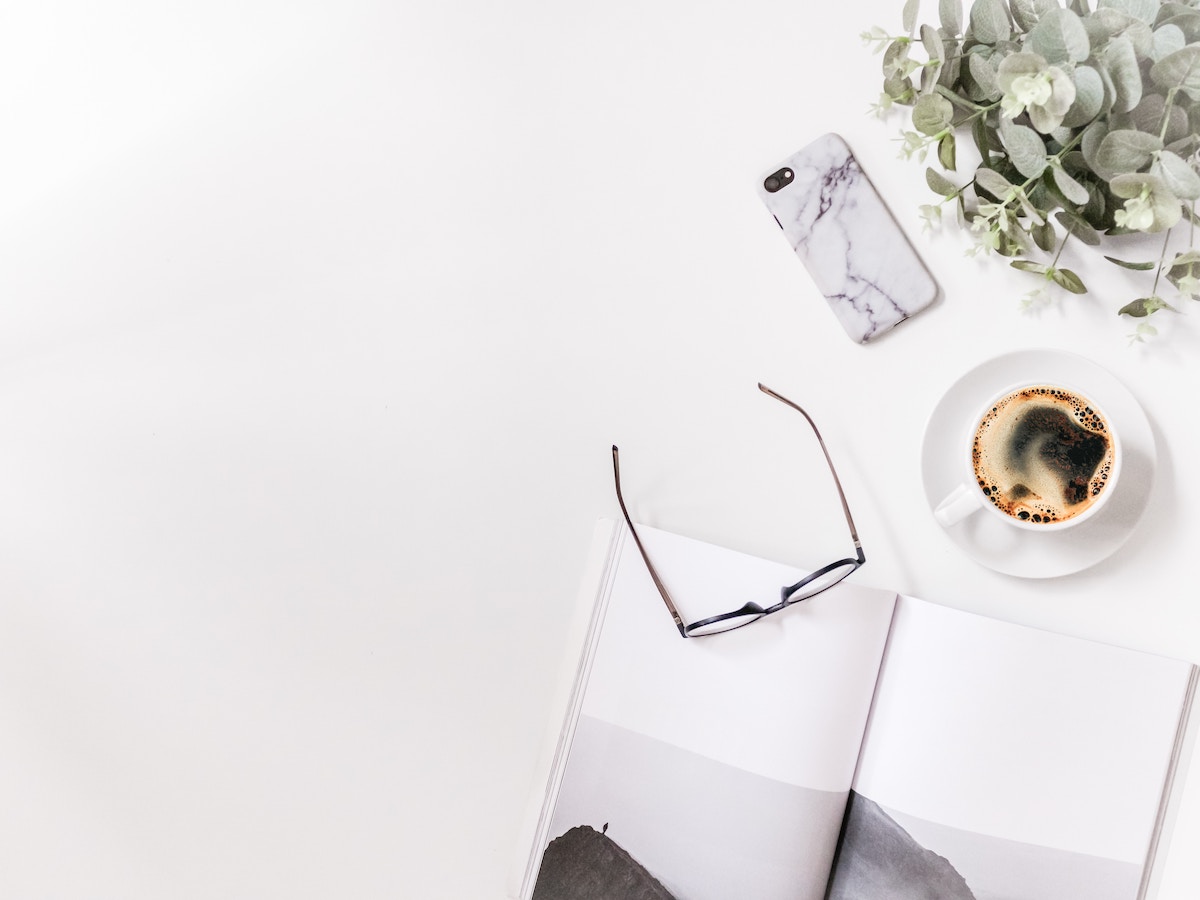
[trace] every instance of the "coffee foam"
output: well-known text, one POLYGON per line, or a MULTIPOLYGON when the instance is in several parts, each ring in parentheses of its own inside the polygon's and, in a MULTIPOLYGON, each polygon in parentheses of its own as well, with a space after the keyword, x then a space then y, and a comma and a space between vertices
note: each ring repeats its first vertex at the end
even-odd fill
POLYGON ((1063 388, 1041 385, 1021 389, 1003 397, 990 408, 979 423, 972 444, 972 459, 976 480, 986 496, 999 509, 1012 517, 1035 523, 1052 523, 1070 519, 1092 506, 1105 490, 1114 467, 1115 448, 1108 425, 1086 398, 1063 388))

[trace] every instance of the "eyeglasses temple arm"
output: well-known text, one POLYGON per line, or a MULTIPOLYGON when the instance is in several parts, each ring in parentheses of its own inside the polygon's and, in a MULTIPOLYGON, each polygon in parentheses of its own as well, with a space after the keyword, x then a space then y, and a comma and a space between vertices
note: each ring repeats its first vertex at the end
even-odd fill
POLYGON ((647 554, 629 514, 622 494, 619 467, 618 446, 612 445, 612 452, 614 479, 618 501, 623 515, 654 584, 659 592, 681 635, 687 637, 685 626, 682 619, 647 554))
POLYGON ((833 462, 821 435, 815 423, 806 411, 798 405, 784 397, 765 385, 758 383, 759 389, 770 396, 801 413, 807 421, 815 434, 833 477, 834 481, 855 548, 861 553, 861 545, 853 519, 842 487, 833 462))

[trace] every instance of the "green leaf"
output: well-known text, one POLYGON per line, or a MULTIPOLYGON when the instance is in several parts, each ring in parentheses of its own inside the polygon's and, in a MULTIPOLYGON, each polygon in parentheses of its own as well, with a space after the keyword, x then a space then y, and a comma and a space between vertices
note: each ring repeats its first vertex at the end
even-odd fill
POLYGON ((943 167, 950 171, 956 171, 956 141, 953 131, 944 135, 940 140, 938 146, 938 154, 939 160, 943 167))
POLYGON ((1104 105, 1104 84, 1100 78, 1100 73, 1090 66, 1075 66, 1075 99, 1061 123, 1069 128, 1082 128, 1099 115, 1104 105))
POLYGON ((1158 264, 1152 261, 1148 262, 1133 262, 1122 260, 1106 255, 1104 258, 1114 264, 1127 269, 1142 271, 1148 271, 1154 269, 1158 264))
POLYGON ((1125 315, 1137 318, 1143 318, 1163 309, 1169 309, 1173 311, 1177 311, 1158 296, 1151 296, 1135 300, 1120 309, 1117 315, 1125 315))
POLYGON ((1044 14, 1027 37, 1028 46, 1045 58, 1048 63, 1073 62, 1082 62, 1087 59, 1090 53, 1090 42, 1082 21, 1078 15, 1068 9, 1056 8, 1044 14))
POLYGON ((1057 240, 1057 236, 1053 224, 1048 221, 1039 226, 1036 225, 1030 229, 1034 241, 1040 249, 1046 252, 1051 252, 1055 247, 1057 240))
POLYGON ((1147 24, 1152 24, 1159 12, 1160 0, 1099 0, 1098 7, 1103 8, 1114 9, 1124 13, 1147 24))
POLYGON ((1083 20, 1094 48, 1099 47, 1115 36, 1124 36, 1130 39, 1139 57, 1149 57, 1153 44, 1153 36, 1150 26, 1124 12, 1108 8, 1101 8, 1083 20))
POLYGON ((942 26, 948 33, 958 36, 962 34, 962 0, 939 0, 939 19, 942 26))
POLYGON ((1002 144, 1009 154, 1010 160, 1019 172, 1027 178, 1035 178, 1043 172, 1047 164, 1045 144, 1037 132, 1028 127, 1016 124, 1011 120, 1001 117, 999 131, 1002 144))
POLYGON ((1189 43, 1193 43, 1200 39, 1200 12, 1194 9, 1186 8, 1173 15, 1161 19, 1158 24, 1159 29, 1168 25, 1179 28, 1184 34, 1189 43))
POLYGON ((1079 147, 1088 167, 1099 174, 1099 168, 1097 162, 1100 147, 1109 130, 1109 123, 1105 120, 1097 119, 1085 128, 1079 147))
POLYGON ((1011 28, 1006 7, 1001 0, 975 0, 970 11, 970 25, 974 38, 979 42, 992 45, 1008 40, 1011 35, 1011 28))
POLYGON ((1086 188, 1059 166, 1053 166, 1051 172, 1055 185, 1067 200, 1077 205, 1085 205, 1088 201, 1090 196, 1086 188))
POLYGON ((1150 171, 1161 178, 1174 195, 1185 200, 1200 200, 1200 175, 1182 158, 1167 150, 1162 150, 1150 171))
POLYGON ((1102 241, 1101 235, 1078 214, 1063 210, 1055 213, 1055 219, 1072 235, 1088 246, 1098 246, 1102 241))
POLYGON ((983 165, 990 165, 991 159, 992 142, 987 124, 982 116, 973 120, 971 126, 972 137, 980 154, 983 165))
POLYGON ((1130 129, 1119 129, 1109 132, 1101 141, 1093 164, 1098 174, 1111 180, 1113 176, 1137 172, 1149 163, 1154 152, 1162 149, 1162 141, 1157 136, 1130 129))
POLYGON ((953 118, 953 106, 943 97, 937 94, 926 94, 919 97, 913 108, 912 115, 913 126, 919 131, 930 136, 935 136, 946 130, 949 126, 953 118))
POLYGON ((1157 84, 1165 89, 1180 88, 1193 100, 1200 100, 1200 44, 1191 44, 1168 55, 1154 64, 1150 72, 1151 79, 1157 84))
POLYGON ((916 19, 919 7, 919 0, 906 0, 902 12, 902 21, 904 31, 908 34, 912 33, 916 25, 916 19))
POLYGON ((967 57, 968 70, 972 78, 978 86, 981 98, 991 100, 998 98, 1002 94, 998 83, 996 71, 992 64, 979 53, 970 53, 967 57))
POLYGON ((1042 16, 1057 8, 1058 4, 1053 0, 1011 0, 1011 6, 1013 17, 1022 31, 1028 32, 1034 28, 1042 16))
POLYGON ((984 167, 979 167, 975 173, 974 180, 977 186, 991 195, 1002 201, 1015 187, 1001 174, 991 169, 984 167))
POLYGON ((1049 266, 1031 261, 1022 259, 1017 259, 1010 262, 1010 266, 1016 269, 1037 274, 1046 274, 1049 270, 1049 266))
POLYGON ((1187 39, 1183 31, 1176 24, 1165 24, 1156 29, 1153 34, 1153 41, 1151 57, 1154 61, 1158 61, 1183 48, 1187 43, 1187 39))
POLYGON ((931 25, 926 24, 921 26, 920 33, 921 41, 930 60, 945 61, 946 55, 943 40, 936 30, 931 25))
POLYGON ((958 193, 958 188, 944 176, 931 167, 927 167, 926 172, 926 179, 928 187, 934 192, 945 197, 951 197, 958 193))
POLYGON ((1050 272, 1053 281, 1061 287, 1072 293, 1079 294, 1085 294, 1089 291, 1077 274, 1068 269, 1055 269, 1050 272))
POLYGON ((1135 109, 1131 112, 1131 125, 1139 131, 1161 134, 1165 115, 1167 118, 1166 132, 1163 136, 1165 143, 1170 144, 1188 136, 1190 132, 1187 113, 1179 104, 1173 102, 1168 111, 1164 97, 1159 94, 1150 94, 1145 96, 1135 109))
POLYGON ((911 103, 913 94, 911 80, 897 75, 893 75, 885 78, 883 87, 885 93, 895 101, 901 103, 911 103))
POLYGON ((1117 36, 1109 42, 1105 61, 1107 72, 1111 79, 1115 93, 1113 108, 1118 113, 1128 112, 1136 106, 1142 97, 1142 77, 1132 42, 1126 36, 1117 36))

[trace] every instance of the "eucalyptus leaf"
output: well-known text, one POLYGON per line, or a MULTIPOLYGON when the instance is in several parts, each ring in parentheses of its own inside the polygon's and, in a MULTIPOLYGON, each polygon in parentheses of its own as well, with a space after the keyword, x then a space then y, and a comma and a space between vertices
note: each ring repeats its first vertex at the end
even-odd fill
POLYGON ((1057 240, 1057 236, 1053 224, 1048 221, 1039 226, 1034 226, 1031 231, 1035 244, 1045 252, 1051 252, 1055 247, 1057 240))
POLYGON ((1182 29, 1174 24, 1166 24, 1157 28, 1153 34, 1153 43, 1150 57, 1155 61, 1159 61, 1172 53, 1181 49, 1187 44, 1187 38, 1182 29))
POLYGON ((981 167, 975 171, 974 180, 977 186, 1002 202, 1015 187, 1001 174, 989 168, 981 167))
POLYGON ((1168 18, 1161 19, 1158 24, 1159 29, 1169 25, 1179 28, 1184 34, 1189 44, 1200 40, 1200 11, 1190 8, 1186 9, 1168 18))
POLYGON ((1148 57, 1153 47, 1153 35, 1149 25, 1123 11, 1109 8, 1101 8, 1083 20, 1094 47, 1105 42, 1097 39, 1097 33, 1107 33, 1107 38, 1124 35, 1130 39, 1139 57, 1148 57))
POLYGON ((1038 263, 1028 260, 1019 259, 1010 262, 1010 267, 1023 271, 1039 274, 1045 274, 1050 270, 1047 265, 1038 263))
POLYGON ((1151 174, 1159 176, 1175 196, 1187 200, 1200 200, 1200 175, 1182 158, 1167 150, 1163 150, 1150 170, 1151 174))
POLYGON ((1033 129, 1001 117, 999 131, 1001 142, 1008 154, 1011 162, 1021 174, 1028 178, 1035 178, 1040 175, 1047 165, 1046 147, 1040 135, 1033 129))
POLYGON ((982 163, 985 167, 991 163, 991 153, 993 145, 989 129, 984 118, 980 117, 972 121, 971 126, 972 138, 980 154, 982 163))
POLYGON ((904 31, 908 34, 912 34, 916 25, 916 20, 920 4, 920 0, 906 0, 902 10, 902 20, 904 31))
POLYGON ((1137 172, 1150 163, 1153 153, 1163 148, 1163 142, 1157 136, 1130 129, 1118 129, 1105 135, 1092 163, 1098 174, 1110 179, 1114 176, 1137 172))
POLYGON ((945 48, 941 37, 937 31, 930 25, 926 24, 921 26, 920 33, 921 42, 930 60, 944 61, 946 57, 945 48))
POLYGON ((1056 213, 1054 217, 1070 234, 1089 246, 1098 246, 1102 241, 1101 235, 1087 222, 1081 216, 1063 210, 1056 213))
POLYGON ((959 189, 943 175, 931 167, 926 167, 926 181, 929 188, 936 193, 946 197, 951 197, 958 193, 959 189))
POLYGON ((897 40, 890 43, 885 50, 881 62, 882 71, 886 76, 890 74, 899 74, 904 62, 908 59, 911 43, 907 40, 897 40))
POLYGON ((1108 255, 1103 258, 1116 265, 1128 269, 1140 271, 1147 271, 1152 270, 1158 265, 1155 261, 1143 262, 1134 262, 1122 260, 1108 255))
POLYGON ((938 135, 949 127, 953 117, 953 107, 948 100, 938 94, 926 94, 919 97, 913 107, 912 116, 913 126, 919 131, 930 136, 938 135))
POLYGON ((1061 287, 1072 293, 1079 294, 1087 294, 1087 288, 1078 275, 1071 270, 1067 269, 1055 269, 1050 272, 1053 281, 1061 287))
POLYGON ((940 80, 943 63, 935 60, 931 65, 927 65, 921 69, 921 82, 920 93, 923 95, 932 93, 936 88, 940 80))
POLYGON ((1192 100, 1200 100, 1200 44, 1191 44, 1168 55, 1154 64, 1150 72, 1151 79, 1157 84, 1166 89, 1177 87, 1185 92, 1192 100))
POLYGON ((1100 244, 1099 231, 1108 227, 1111 208, 1109 194, 1097 184, 1089 183, 1087 187, 1089 192, 1089 199, 1088 203, 1081 212, 1081 217, 1097 236, 1095 244, 1100 244))
POLYGON ((1035 27, 1042 16, 1059 7, 1055 0, 1011 0, 1010 4, 1013 16, 1022 31, 1029 32, 1035 27))
POLYGON ((1138 130, 1150 133, 1158 133, 1162 131, 1164 115, 1167 116, 1167 125, 1164 140, 1168 145, 1188 135, 1189 130, 1187 113, 1178 105, 1174 104, 1167 110, 1164 96, 1157 94, 1151 94, 1144 97, 1141 102, 1131 113, 1131 124, 1138 130))
POLYGON ((1074 75, 1076 90, 1076 96, 1063 121, 1063 125, 1070 128, 1079 128, 1091 122, 1103 110, 1104 86, 1099 74, 1093 67, 1082 65, 1075 68, 1074 75))
POLYGON ((890 76, 885 79, 883 87, 885 93, 895 101, 903 102, 911 98, 912 90, 912 84, 910 79, 898 76, 890 76))
POLYGON ((1012 33, 1007 10, 1002 0, 975 0, 971 8, 969 18, 972 33, 977 41, 992 45, 1009 39, 1012 33))
POLYGON ((1099 148, 1109 131, 1108 121, 1098 119, 1084 129, 1079 146, 1086 163, 1094 171, 1100 174, 1097 165, 1097 160, 1099 153, 1099 148))
POLYGON ((1117 315, 1125 315, 1137 318, 1143 318, 1163 309, 1176 310, 1156 295, 1135 300, 1120 309, 1117 315))
POLYGON ((939 20, 944 29, 951 34, 957 36, 962 34, 962 0, 939 0, 939 20))
POLYGON ((940 163, 948 170, 952 171, 956 170, 956 140, 953 132, 949 132, 940 139, 938 146, 938 154, 940 163))
POLYGON ((1059 166, 1053 166, 1051 172, 1055 185, 1070 202, 1081 206, 1086 204, 1090 196, 1086 188, 1059 166))
POLYGON ((998 98, 1001 92, 997 79, 997 73, 991 62, 978 53, 970 53, 967 57, 968 70, 980 89, 980 99, 992 100, 998 98))
POLYGON ((1077 14, 1067 9, 1057 7, 1043 15, 1027 37, 1028 46, 1045 58, 1049 63, 1072 62, 1084 62, 1090 54, 1090 41, 1081 19, 1077 14))
POLYGON ((1109 42, 1105 57, 1106 68, 1114 86, 1115 94, 1113 110, 1119 113, 1125 113, 1136 107, 1142 96, 1142 78, 1133 44, 1126 36, 1117 36, 1109 42))
POLYGON ((1160 6, 1160 0, 1099 0, 1098 7, 1103 8, 1115 9, 1148 24, 1152 24, 1158 14, 1160 6))

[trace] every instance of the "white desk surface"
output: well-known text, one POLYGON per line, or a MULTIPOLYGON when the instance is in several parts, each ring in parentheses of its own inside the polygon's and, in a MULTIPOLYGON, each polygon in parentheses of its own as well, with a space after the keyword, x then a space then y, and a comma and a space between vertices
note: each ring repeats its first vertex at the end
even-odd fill
MULTIPOLYGON (((856 579, 1003 618, 1200 661, 1200 473, 1191 472, 1199 447, 1200 305, 1156 316, 1160 339, 1132 348, 1116 308, 1148 290, 1138 276, 1070 247, 1064 256, 1093 289, 1029 315, 1017 307, 1032 282, 997 259, 968 259, 960 232, 922 236, 915 207, 929 200, 920 164, 897 159, 899 119, 883 124, 865 113, 881 88, 877 62, 857 37, 874 23, 899 28, 900 0, 855 3, 324 3, 88 4, 70 1, 8 9, 0 51, 0 595, 0 869, 8 897, 501 897, 546 725, 594 520, 616 514, 608 445, 620 443, 633 514, 647 523, 798 565, 821 563, 840 527, 804 462, 802 427, 754 389, 759 379, 807 406, 828 436, 870 559, 856 579), (1035 346, 1079 351, 1120 377, 1148 412, 1159 448, 1157 477, 1143 523, 1119 553, 1079 575, 1038 582, 998 575, 964 558, 927 514, 918 471, 925 416, 958 375, 996 353, 1035 346), (830 129, 846 136, 942 285, 939 304, 872 347, 844 337, 753 192, 761 171, 830 129)), ((1179 808, 1158 897, 1181 900, 1200 893, 1200 779, 1193 774, 1179 808)), ((1151 258, 1157 241, 1125 255, 1151 258)))

